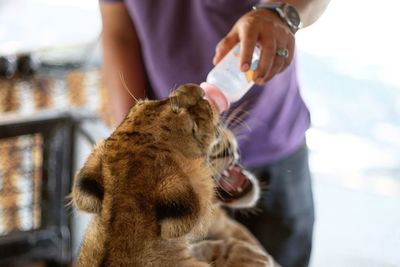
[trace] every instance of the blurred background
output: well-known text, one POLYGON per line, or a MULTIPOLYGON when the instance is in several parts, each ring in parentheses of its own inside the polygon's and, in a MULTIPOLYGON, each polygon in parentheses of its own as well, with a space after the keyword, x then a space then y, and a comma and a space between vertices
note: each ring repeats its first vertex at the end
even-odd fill
MULTIPOLYGON (((87 156, 93 141, 107 135, 108 130, 100 118, 106 119, 104 90, 99 72, 101 64, 99 38, 101 27, 97 0, 0 0, 0 266, 25 266, 46 261, 48 266, 64 266, 76 253, 89 217, 66 207, 65 197, 69 192, 71 175, 87 156), (87 136, 88 128, 93 135, 87 136)), ((298 59, 303 96, 312 114, 312 128, 307 132, 316 208, 316 224, 311 267, 364 266, 391 267, 400 266, 400 77, 397 66, 400 55, 400 46, 396 18, 400 5, 397 1, 354 0, 350 1, 332 1, 322 18, 316 24, 297 33, 298 59)))

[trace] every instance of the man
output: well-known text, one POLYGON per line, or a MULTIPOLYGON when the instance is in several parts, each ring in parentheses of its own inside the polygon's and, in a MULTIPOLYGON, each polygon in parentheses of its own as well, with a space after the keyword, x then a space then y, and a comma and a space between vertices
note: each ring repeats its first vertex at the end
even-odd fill
POLYGON ((307 266, 310 258, 314 215, 305 133, 310 124, 308 111, 299 93, 295 60, 295 33, 301 27, 309 26, 319 18, 330 0, 308 0, 266 1, 244 0, 101 0, 100 6, 103 25, 104 77, 110 96, 110 109, 117 125, 121 121, 135 101, 127 92, 125 85, 136 98, 164 98, 176 86, 187 82, 199 83, 205 80, 209 70, 223 58, 226 53, 239 42, 241 47, 240 67, 243 72, 249 70, 253 49, 257 43, 261 49, 261 56, 254 78, 256 85, 239 101, 232 106, 231 110, 240 109, 246 111, 245 122, 251 130, 238 129, 239 141, 243 164, 252 169, 263 183, 269 186, 259 205, 261 211, 257 214, 245 217, 237 216, 238 220, 247 226, 255 235, 270 254, 285 267, 307 266))

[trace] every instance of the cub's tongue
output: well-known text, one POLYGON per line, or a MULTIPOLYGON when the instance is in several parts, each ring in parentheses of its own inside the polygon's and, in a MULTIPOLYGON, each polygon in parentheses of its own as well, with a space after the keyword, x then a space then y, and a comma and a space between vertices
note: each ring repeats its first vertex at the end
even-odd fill
POLYGON ((242 173, 239 167, 233 166, 228 169, 227 172, 229 176, 224 175, 223 179, 221 179, 219 184, 221 188, 225 190, 228 193, 233 193, 236 191, 240 191, 242 186, 246 179, 246 178, 242 173))
POLYGON ((247 193, 251 189, 252 185, 248 179, 243 173, 239 166, 232 166, 227 170, 225 174, 224 173, 219 181, 219 193, 221 199, 226 202, 233 200, 242 196, 247 193), (224 175, 227 173, 229 175, 224 175))

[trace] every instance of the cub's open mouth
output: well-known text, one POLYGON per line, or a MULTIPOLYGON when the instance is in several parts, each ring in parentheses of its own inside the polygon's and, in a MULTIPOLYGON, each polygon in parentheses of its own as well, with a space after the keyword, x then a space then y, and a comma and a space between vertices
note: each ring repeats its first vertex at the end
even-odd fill
POLYGON ((228 203, 243 196, 251 190, 253 185, 247 176, 242 172, 242 167, 236 164, 236 165, 230 167, 222 173, 218 179, 218 196, 221 201, 228 203))

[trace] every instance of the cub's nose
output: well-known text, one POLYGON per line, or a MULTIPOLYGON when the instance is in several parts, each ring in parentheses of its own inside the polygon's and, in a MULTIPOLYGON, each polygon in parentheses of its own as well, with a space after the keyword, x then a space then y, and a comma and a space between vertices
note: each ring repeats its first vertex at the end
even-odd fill
POLYGON ((179 97, 180 106, 186 106, 195 105, 198 101, 204 97, 205 93, 203 89, 198 85, 196 84, 189 83, 179 86, 176 90, 171 93, 171 96, 174 96, 179 97))

